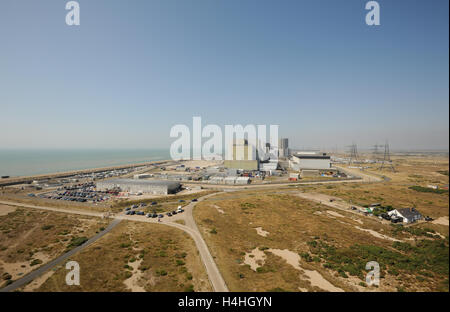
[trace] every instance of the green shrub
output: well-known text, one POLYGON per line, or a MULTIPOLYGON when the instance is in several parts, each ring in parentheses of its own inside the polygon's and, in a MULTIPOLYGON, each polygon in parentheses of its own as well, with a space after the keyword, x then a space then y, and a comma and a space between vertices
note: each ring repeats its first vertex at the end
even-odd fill
POLYGON ((87 241, 88 241, 88 238, 84 237, 73 237, 68 247, 71 248, 71 247, 75 247, 79 246, 83 244, 87 241))
POLYGON ((30 266, 33 266, 38 265, 43 263, 42 260, 38 259, 35 259, 30 262, 30 266))

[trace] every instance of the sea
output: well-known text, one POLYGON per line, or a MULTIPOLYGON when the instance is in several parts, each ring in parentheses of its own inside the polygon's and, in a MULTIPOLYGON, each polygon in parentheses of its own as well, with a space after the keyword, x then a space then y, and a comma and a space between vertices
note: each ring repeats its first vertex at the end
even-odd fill
POLYGON ((0 149, 0 176, 26 176, 69 171, 131 164, 152 161, 165 160, 170 159, 170 154, 169 149, 0 149))

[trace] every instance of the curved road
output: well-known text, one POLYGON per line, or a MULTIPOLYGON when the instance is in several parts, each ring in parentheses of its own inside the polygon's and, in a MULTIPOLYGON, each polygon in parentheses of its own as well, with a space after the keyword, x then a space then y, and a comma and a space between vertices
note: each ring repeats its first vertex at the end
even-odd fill
MULTIPOLYGON (((189 234, 193 239, 196 245, 205 268, 209 279, 214 291, 219 292, 227 292, 229 291, 223 278, 203 238, 198 229, 193 217, 192 212, 196 202, 191 202, 183 208, 186 212, 170 217, 165 216, 159 223, 156 219, 147 218, 143 216, 119 214, 111 217, 115 219, 112 224, 116 225, 122 220, 126 220, 159 224, 163 224, 177 228, 182 230, 189 234), (178 220, 184 220, 186 225, 174 222, 178 220), (166 221, 169 217, 171 221, 166 221)), ((104 235, 113 228, 108 228, 92 238, 85 244, 76 248, 41 267, 2 289, 0 291, 11 291, 31 281, 49 269, 76 253, 104 235)), ((102 217, 105 215, 100 212, 95 212, 67 209, 60 209, 52 207, 45 207, 6 201, 0 201, 0 204, 30 208, 58 212, 75 214, 102 217)), ((219 193, 212 193, 199 198, 198 202, 217 194, 219 193)))
POLYGON ((30 282, 55 266, 59 264, 73 255, 77 253, 86 248, 109 232, 121 222, 121 219, 116 219, 108 225, 108 227, 103 231, 97 234, 91 238, 82 245, 75 248, 51 261, 43 265, 37 269, 29 273, 23 277, 15 281, 9 285, 1 289, 0 288, 0 292, 8 292, 13 291, 30 282))
MULTIPOLYGON (((202 261, 204 265, 209 279, 214 291, 219 292, 229 292, 228 288, 197 226, 193 217, 193 208, 197 202, 191 202, 183 208, 186 212, 170 217, 165 217, 159 222, 155 219, 134 215, 125 215, 123 212, 117 216, 108 216, 115 219, 104 231, 99 233, 90 239, 84 244, 53 260, 4 288, 0 291, 11 291, 33 280, 46 271, 78 252, 87 247, 110 231, 122 220, 163 224, 183 230, 192 237, 198 249, 202 261), (175 222, 179 220, 184 220, 185 225, 175 222), (165 221, 169 218, 170 221, 165 221)), ((24 207, 58 212, 101 217, 105 217, 104 213, 67 209, 61 209, 50 207, 45 207, 19 203, 6 201, 0 201, 1 204, 24 207)), ((360 178, 352 181, 339 181, 305 182, 305 184, 355 182, 379 182, 384 179, 376 177, 360 172, 346 168, 336 167, 344 171, 350 172, 354 175, 360 178)), ((199 198, 198 202, 202 201, 210 197, 221 193, 212 193, 199 198)), ((270 185, 260 185, 266 187, 271 186, 270 185)), ((246 188, 249 186, 244 186, 241 188, 246 188)), ((230 192, 235 190, 226 190, 230 192)))

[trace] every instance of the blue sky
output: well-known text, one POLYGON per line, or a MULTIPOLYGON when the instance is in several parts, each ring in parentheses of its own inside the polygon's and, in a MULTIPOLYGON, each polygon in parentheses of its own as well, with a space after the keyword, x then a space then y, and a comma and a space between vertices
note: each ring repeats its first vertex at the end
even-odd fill
POLYGON ((159 148, 169 146, 173 140, 169 136, 170 128, 177 123, 192 125, 192 116, 201 116, 204 124, 280 124, 280 135, 290 138, 291 147, 342 147, 353 142, 364 148, 389 139, 392 149, 448 149, 449 132, 449 82, 448 1, 383 0, 379 2, 381 9, 381 25, 369 27, 365 23, 365 0, 279 0, 159 0, 79 0, 81 11, 81 26, 65 25, 65 0, 1 0, 0 7, 0 148, 31 147, 87 147, 159 148))

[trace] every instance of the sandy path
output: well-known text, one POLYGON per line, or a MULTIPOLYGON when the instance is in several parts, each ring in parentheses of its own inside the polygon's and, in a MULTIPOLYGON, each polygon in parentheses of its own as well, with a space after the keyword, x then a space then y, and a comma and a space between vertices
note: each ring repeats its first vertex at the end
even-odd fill
POLYGON ((326 212, 331 215, 337 217, 345 218, 346 217, 336 212, 329 210, 326 211, 326 212))
POLYGON ((440 217, 437 219, 431 222, 434 224, 438 224, 442 225, 449 226, 449 217, 447 216, 443 217, 440 217))
POLYGON ((215 209, 216 208, 217 211, 222 214, 226 214, 225 213, 220 207, 215 204, 213 205, 215 209))
POLYGON ((133 292, 145 292, 145 290, 143 287, 139 286, 139 280, 140 280, 142 276, 142 272, 138 269, 143 259, 139 259, 141 260, 136 260, 133 262, 128 262, 128 265, 133 268, 132 272, 132 276, 124 281, 124 283, 127 287, 129 289, 133 292))
POLYGON ((269 232, 262 229, 262 227, 259 227, 255 228, 255 229, 258 235, 265 237, 269 234, 270 234, 269 232))
POLYGON ((401 242, 402 241, 385 235, 377 232, 373 230, 361 228, 361 227, 356 226, 354 227, 362 231, 364 231, 369 233, 373 236, 379 238, 393 241, 397 242, 401 242))
POLYGON ((300 266, 300 256, 296 253, 286 249, 282 250, 278 249, 268 249, 268 251, 282 258, 289 264, 296 269, 300 271, 303 271, 309 280, 312 286, 315 286, 326 291, 333 292, 344 292, 344 290, 335 286, 328 281, 318 272, 314 270, 308 270, 300 266))
POLYGON ((14 212, 16 209, 16 207, 14 207, 7 205, 0 204, 0 216, 4 216, 9 214, 10 212, 14 212))
POLYGON ((244 263, 241 265, 249 265, 252 270, 255 271, 260 267, 264 265, 264 261, 266 257, 265 253, 258 248, 254 248, 250 253, 246 253, 244 257, 244 263))

